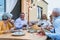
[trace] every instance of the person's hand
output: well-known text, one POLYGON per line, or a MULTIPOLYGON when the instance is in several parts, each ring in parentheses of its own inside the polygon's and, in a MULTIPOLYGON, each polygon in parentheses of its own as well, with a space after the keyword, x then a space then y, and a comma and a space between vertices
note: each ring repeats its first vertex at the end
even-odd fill
POLYGON ((10 32, 14 31, 15 28, 11 28, 10 31, 10 32))
POLYGON ((23 27, 27 27, 28 26, 24 24, 23 27))
POLYGON ((41 28, 41 32, 44 36, 45 34, 45 33, 43 29, 44 28, 41 28))
POLYGON ((26 30, 27 25, 24 24, 22 27, 23 27, 23 30, 26 30))
POLYGON ((54 28, 52 27, 46 27, 46 29, 50 31, 50 29, 54 28))
POLYGON ((44 28, 40 28, 40 32, 39 30, 38 34, 43 35, 45 35, 45 33, 43 29, 44 28))
POLYGON ((17 28, 15 27, 14 27, 9 30, 15 30, 17 28))

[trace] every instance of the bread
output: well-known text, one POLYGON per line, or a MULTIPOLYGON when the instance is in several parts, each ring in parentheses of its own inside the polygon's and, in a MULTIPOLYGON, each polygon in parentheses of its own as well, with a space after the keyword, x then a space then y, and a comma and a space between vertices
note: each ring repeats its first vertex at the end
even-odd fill
POLYGON ((38 25, 34 25, 33 24, 32 29, 37 30, 39 29, 38 25))

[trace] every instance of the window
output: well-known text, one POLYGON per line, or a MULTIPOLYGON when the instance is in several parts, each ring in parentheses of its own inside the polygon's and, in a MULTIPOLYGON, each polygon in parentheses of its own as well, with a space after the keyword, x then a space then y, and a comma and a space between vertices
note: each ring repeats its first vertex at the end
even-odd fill
POLYGON ((6 13, 6 0, 0 0, 0 20, 2 20, 2 16, 5 11, 6 13))
POLYGON ((40 19, 41 19, 42 12, 42 8, 39 6, 37 6, 37 18, 40 19))
POLYGON ((5 12, 6 0, 0 0, 0 12, 5 12))

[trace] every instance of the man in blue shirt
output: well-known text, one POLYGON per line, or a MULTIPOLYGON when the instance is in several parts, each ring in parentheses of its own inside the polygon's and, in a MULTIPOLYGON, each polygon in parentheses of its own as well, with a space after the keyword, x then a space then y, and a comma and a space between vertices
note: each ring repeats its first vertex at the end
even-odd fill
POLYGON ((55 40, 60 40, 60 9, 59 8, 55 8, 52 13, 52 14, 54 17, 53 25, 54 29, 50 29, 51 32, 54 32, 52 33, 45 32, 45 34, 55 40))
POLYGON ((27 20, 23 19, 25 18, 25 14, 23 13, 21 13, 19 18, 17 19, 16 20, 14 24, 15 24, 16 29, 21 29, 26 26, 27 26, 27 20))

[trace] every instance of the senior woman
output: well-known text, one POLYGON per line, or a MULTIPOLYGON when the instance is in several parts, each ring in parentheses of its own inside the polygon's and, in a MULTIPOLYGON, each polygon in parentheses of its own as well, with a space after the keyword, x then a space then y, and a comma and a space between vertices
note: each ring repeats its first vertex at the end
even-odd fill
POLYGON ((51 26, 50 20, 49 22, 46 15, 47 14, 42 14, 42 18, 41 19, 38 23, 39 26, 40 24, 42 28, 45 28, 51 26))
POLYGON ((10 31, 13 26, 9 21, 8 19, 10 18, 5 14, 3 14, 2 19, 2 21, 0 21, 0 34, 2 34, 10 32, 10 31))

